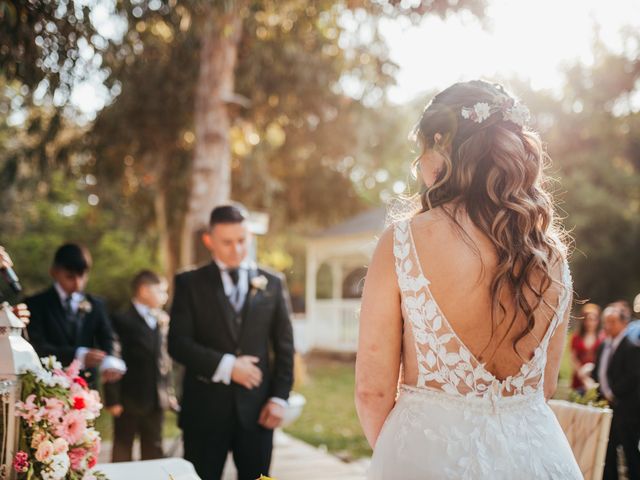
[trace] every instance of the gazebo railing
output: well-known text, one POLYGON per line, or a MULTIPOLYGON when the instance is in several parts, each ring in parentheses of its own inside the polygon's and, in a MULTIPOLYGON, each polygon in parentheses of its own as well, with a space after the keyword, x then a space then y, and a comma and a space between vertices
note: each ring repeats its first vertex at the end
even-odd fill
POLYGON ((359 312, 361 303, 359 299, 331 299, 329 300, 316 300, 315 307, 311 324, 312 328, 312 347, 324 350, 344 352, 355 352, 357 348, 359 312))

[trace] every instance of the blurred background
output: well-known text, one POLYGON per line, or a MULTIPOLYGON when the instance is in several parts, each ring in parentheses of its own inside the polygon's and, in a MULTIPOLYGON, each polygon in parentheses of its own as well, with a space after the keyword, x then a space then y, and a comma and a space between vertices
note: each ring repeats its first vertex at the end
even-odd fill
MULTIPOLYGON (((631 301, 640 288, 640 9, 635 0, 429 0, 208 1, 196 0, 0 0, 0 242, 11 254, 28 294, 49 283, 47 271, 55 248, 64 241, 80 241, 89 247, 95 260, 89 290, 105 297, 114 311, 128 302, 130 277, 141 268, 156 268, 170 278, 177 269, 202 261, 197 238, 213 205, 233 198, 268 220, 268 230, 258 238, 258 260, 286 273, 297 313, 305 311, 305 289, 311 277, 318 287, 313 299, 336 297, 329 267, 307 274, 309 240, 343 222, 362 218, 398 195, 418 192, 419 186, 410 175, 410 163, 417 152, 407 136, 432 94, 456 81, 480 77, 501 82, 527 103, 553 160, 550 169, 559 211, 576 244, 571 262, 577 296, 600 304, 621 298, 631 301)), ((356 425, 331 413, 332 395, 352 393, 351 367, 329 362, 315 377, 319 393, 307 394, 327 404, 327 418, 301 418, 302 438, 357 457, 368 451, 356 425), (337 432, 332 440, 321 436, 328 430, 337 432)))

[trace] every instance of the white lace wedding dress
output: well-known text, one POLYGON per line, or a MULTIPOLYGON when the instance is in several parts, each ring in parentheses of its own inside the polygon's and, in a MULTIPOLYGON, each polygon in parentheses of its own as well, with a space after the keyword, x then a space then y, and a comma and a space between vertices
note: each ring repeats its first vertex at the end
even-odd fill
POLYGON ((563 270, 564 293, 560 297, 554 318, 530 361, 522 365, 520 372, 501 381, 488 371, 462 343, 447 321, 431 293, 428 279, 424 276, 416 252, 409 221, 396 223, 394 231, 394 253, 406 328, 410 328, 417 357, 418 376, 417 385, 402 385, 396 404, 386 420, 375 447, 368 478, 372 480, 479 479, 583 479, 561 426, 544 399, 543 386, 547 349, 550 339, 568 307, 571 278, 566 261, 563 270))

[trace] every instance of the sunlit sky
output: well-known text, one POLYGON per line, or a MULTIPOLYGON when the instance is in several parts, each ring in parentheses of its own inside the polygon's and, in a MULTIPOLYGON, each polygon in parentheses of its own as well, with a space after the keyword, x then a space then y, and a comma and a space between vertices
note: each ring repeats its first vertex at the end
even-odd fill
MULTIPOLYGON (((391 59, 398 64, 397 85, 389 89, 389 98, 396 103, 406 102, 426 91, 443 88, 457 81, 480 77, 506 79, 516 77, 528 81, 534 89, 548 89, 559 91, 562 86, 562 66, 577 61, 587 64, 592 62, 592 44, 597 37, 612 50, 619 52, 631 47, 623 43, 620 31, 623 27, 640 29, 640 0, 489 0, 486 20, 484 26, 469 14, 453 15, 446 19, 428 17, 419 24, 414 25, 403 19, 382 21, 381 30, 388 43, 391 59)), ((72 102, 90 117, 108 101, 109 94, 101 83, 101 76, 93 76, 90 80, 74 89, 72 102)), ((102 33, 109 37, 117 37, 121 26, 109 19, 109 2, 104 2, 91 16, 102 33)))
POLYGON ((427 90, 443 88, 456 81, 474 78, 516 77, 530 81, 533 88, 558 90, 562 84, 561 65, 578 60, 587 64, 592 62, 592 46, 596 34, 606 46, 618 52, 628 48, 621 40, 620 29, 626 25, 640 30, 640 1, 633 0, 489 0, 486 29, 471 15, 452 16, 446 20, 427 18, 419 25, 413 26, 404 21, 383 21, 382 30, 388 41, 391 57, 400 66, 397 78, 398 85, 388 92, 394 102, 404 102, 427 90))

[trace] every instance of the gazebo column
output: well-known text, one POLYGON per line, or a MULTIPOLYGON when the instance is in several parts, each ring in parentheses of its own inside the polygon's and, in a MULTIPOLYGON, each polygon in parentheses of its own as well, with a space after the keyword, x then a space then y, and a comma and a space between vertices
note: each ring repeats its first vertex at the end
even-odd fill
POLYGON ((337 300, 342 299, 343 267, 341 260, 331 260, 330 264, 332 283, 332 298, 334 301, 337 300))

